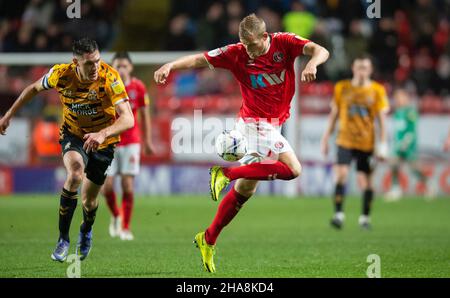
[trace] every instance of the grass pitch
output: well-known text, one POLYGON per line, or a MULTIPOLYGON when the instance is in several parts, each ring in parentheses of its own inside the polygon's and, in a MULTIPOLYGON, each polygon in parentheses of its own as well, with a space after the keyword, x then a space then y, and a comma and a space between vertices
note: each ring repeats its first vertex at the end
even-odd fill
MULTIPOLYGON (((88 258, 81 263, 81 277, 318 277, 366 277, 368 255, 377 254, 381 258, 381 277, 450 277, 450 199, 442 198, 428 203, 419 198, 408 198, 396 203, 386 203, 380 199, 375 199, 372 219, 373 231, 362 231, 356 223, 362 205, 359 199, 350 198, 345 202, 346 218, 344 229, 338 232, 329 226, 329 220, 332 214, 332 206, 329 198, 305 198, 290 200, 284 198, 256 196, 247 202, 235 219, 222 233, 218 240, 215 260, 217 273, 213 275, 204 272, 201 266, 199 252, 192 243, 194 235, 208 226, 213 219, 218 203, 212 201, 206 196, 136 197, 132 227, 136 240, 128 242, 110 238, 108 232, 109 214, 102 197, 94 229, 93 248, 88 258)), ((65 277, 69 263, 56 263, 49 258, 58 238, 58 195, 50 195, 17 195, 0 197, 0 277, 65 277)), ((81 217, 80 201, 71 226, 71 252, 74 253, 81 217)))

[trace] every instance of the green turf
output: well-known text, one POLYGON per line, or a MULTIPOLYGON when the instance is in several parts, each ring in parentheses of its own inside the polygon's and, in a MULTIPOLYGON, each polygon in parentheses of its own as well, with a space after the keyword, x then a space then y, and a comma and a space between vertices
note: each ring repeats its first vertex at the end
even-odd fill
MULTIPOLYGON (((238 216, 224 231, 218 241, 216 259, 217 277, 365 277, 368 264, 366 259, 369 254, 378 254, 381 259, 381 277, 450 277, 450 199, 440 199, 429 203, 414 197, 395 203, 386 203, 380 199, 374 201, 373 231, 361 231, 356 223, 360 208, 359 199, 348 199, 345 206, 347 215, 345 228, 341 231, 332 230, 328 225, 331 212, 331 202, 327 199, 303 199, 290 200, 282 198, 254 197, 245 205, 238 216)), ((211 275, 202 271, 199 252, 192 243, 194 235, 210 223, 218 205, 205 196, 187 196, 151 198, 137 198, 132 225, 136 240, 129 243, 110 238, 108 234, 109 215, 102 200, 94 228, 94 245, 89 258, 82 262, 81 277, 206 277, 211 275)), ((0 197, 0 277, 64 277, 69 263, 58 263, 51 261, 50 256, 57 239, 58 198, 54 196, 18 196, 0 197)), ((71 229, 71 251, 74 251, 78 227, 81 220, 81 209, 78 205, 71 229)))

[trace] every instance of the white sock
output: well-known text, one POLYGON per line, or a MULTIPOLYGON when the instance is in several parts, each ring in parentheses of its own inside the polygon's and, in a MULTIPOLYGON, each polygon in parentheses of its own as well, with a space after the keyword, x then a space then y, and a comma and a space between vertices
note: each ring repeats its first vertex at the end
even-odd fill
POLYGON ((360 215, 359 220, 359 224, 363 224, 371 222, 370 221, 370 220, 369 216, 365 215, 360 215))
POLYGON ((334 217, 339 220, 342 221, 344 221, 345 217, 345 216, 344 212, 340 211, 341 212, 336 212, 334 217))

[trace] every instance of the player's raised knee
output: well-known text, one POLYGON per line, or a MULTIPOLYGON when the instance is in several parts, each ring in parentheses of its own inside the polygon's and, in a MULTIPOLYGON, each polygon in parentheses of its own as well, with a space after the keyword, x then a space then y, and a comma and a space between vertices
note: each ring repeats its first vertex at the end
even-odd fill
POLYGON ((302 167, 300 163, 299 163, 295 165, 292 165, 289 167, 292 173, 292 179, 294 179, 300 176, 302 171, 302 167))

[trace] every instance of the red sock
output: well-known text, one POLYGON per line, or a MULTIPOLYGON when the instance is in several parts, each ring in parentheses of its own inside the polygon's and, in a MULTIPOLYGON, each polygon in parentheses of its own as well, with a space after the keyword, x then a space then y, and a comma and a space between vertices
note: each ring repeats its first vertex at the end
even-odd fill
POLYGON ((222 200, 219 206, 215 217, 212 223, 206 231, 205 236, 206 242, 211 245, 214 245, 218 236, 223 228, 233 219, 238 212, 242 206, 248 199, 237 192, 233 187, 226 195, 222 200))
POLYGON ((134 195, 131 191, 131 193, 124 193, 123 195, 122 204, 123 220, 122 225, 123 229, 128 230, 130 224, 132 211, 133 207, 134 195))
POLYGON ((116 200, 116 195, 114 191, 113 191, 105 194, 106 202, 109 209, 114 217, 120 216, 119 215, 119 211, 116 200))
POLYGON ((226 177, 227 177, 231 180, 235 180, 240 178, 244 178, 252 180, 273 180, 277 179, 286 180, 290 180, 294 178, 294 175, 289 167, 285 164, 279 161, 272 163, 262 163, 260 162, 242 166, 223 168, 223 171, 226 177))

